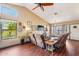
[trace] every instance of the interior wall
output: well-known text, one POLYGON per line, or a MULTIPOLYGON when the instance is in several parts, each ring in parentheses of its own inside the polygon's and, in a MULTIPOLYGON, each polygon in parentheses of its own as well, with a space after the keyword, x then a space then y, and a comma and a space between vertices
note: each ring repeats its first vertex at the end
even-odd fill
MULTIPOLYGON (((31 21, 32 23, 32 25, 42 25, 47 26, 45 25, 49 26, 48 22, 45 21, 41 18, 34 14, 30 11, 24 7, 16 5, 8 4, 1 4, 4 6, 16 9, 18 14, 18 16, 17 17, 13 17, 6 15, 2 15, 4 14, 0 15, 0 19, 1 18, 5 19, 16 20, 18 25, 19 22, 23 23, 21 24, 26 27, 26 29, 27 29, 27 25, 27 21, 31 21)), ((23 32, 18 32, 17 33, 17 38, 13 39, 4 40, 0 40, 0 48, 6 47, 12 45, 21 43, 20 42, 19 38, 20 39, 19 37, 23 34, 21 33, 25 32, 23 33, 27 33, 27 31, 28 30, 24 30, 23 32)), ((25 35, 26 35, 27 34, 25 34, 25 35)))
MULTIPOLYGON (((70 33, 70 39, 77 40, 79 40, 79 20, 75 20, 71 21, 69 21, 58 23, 55 24, 62 24, 69 26, 68 25, 70 26, 70 31, 69 29, 70 33), (77 26, 77 28, 73 28, 73 26, 77 26)), ((50 24, 53 25, 54 25, 54 24, 50 24)))
POLYGON ((70 34, 71 39, 75 40, 79 40, 79 24, 73 24, 69 27, 71 27, 71 36, 70 34), (76 28, 73 27, 76 26, 76 28))

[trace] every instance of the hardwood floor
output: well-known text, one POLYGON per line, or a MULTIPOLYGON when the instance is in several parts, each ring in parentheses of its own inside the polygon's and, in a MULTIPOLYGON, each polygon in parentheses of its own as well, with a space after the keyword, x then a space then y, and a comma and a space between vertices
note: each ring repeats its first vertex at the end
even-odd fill
POLYGON ((73 56, 78 56, 79 54, 79 41, 74 41, 68 40, 66 44, 66 48, 61 51, 63 52, 55 53, 47 51, 46 50, 34 45, 31 43, 26 44, 22 45, 15 46, 8 48, 0 50, 0 56, 70 56, 68 55, 73 56))
POLYGON ((67 55, 74 56, 79 56, 79 41, 71 40, 73 41, 69 40, 66 42, 66 49, 67 55))

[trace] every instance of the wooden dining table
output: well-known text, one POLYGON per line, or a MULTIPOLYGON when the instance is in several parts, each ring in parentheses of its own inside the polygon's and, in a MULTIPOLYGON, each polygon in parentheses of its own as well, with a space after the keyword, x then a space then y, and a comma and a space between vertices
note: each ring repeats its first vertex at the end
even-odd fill
POLYGON ((45 41, 46 46, 46 50, 53 52, 54 47, 53 49, 53 43, 54 45, 57 41, 58 40, 50 39, 45 41))

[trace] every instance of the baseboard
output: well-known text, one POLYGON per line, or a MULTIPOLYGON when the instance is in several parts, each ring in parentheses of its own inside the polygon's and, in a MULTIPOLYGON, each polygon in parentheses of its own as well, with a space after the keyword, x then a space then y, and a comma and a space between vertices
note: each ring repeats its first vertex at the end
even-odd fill
POLYGON ((79 40, 71 39, 69 40, 75 41, 79 41, 79 40))
POLYGON ((19 45, 22 45, 30 43, 31 42, 24 42, 26 43, 22 44, 21 43, 9 46, 1 48, 0 49, 1 50, 12 47, 19 45))
POLYGON ((1 48, 0 49, 1 50, 12 47, 19 45, 21 44, 16 44, 14 45, 13 45, 1 48))

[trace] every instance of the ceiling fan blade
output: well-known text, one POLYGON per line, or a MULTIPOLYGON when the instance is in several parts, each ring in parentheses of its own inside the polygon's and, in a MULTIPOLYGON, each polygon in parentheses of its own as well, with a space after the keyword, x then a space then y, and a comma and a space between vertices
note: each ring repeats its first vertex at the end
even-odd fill
POLYGON ((44 7, 42 6, 50 6, 55 4, 53 3, 34 3, 38 5, 31 10, 33 10, 39 7, 44 11, 44 7))
POLYGON ((34 10, 40 6, 38 5, 31 10, 34 10))
POLYGON ((40 6, 40 7, 44 12, 44 10, 43 6, 40 6))
POLYGON ((44 6, 50 6, 54 5, 54 3, 40 3, 44 6))

